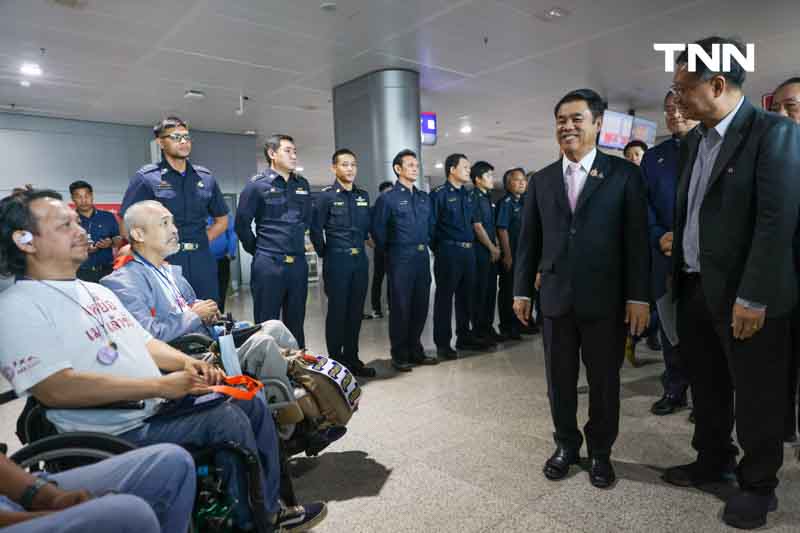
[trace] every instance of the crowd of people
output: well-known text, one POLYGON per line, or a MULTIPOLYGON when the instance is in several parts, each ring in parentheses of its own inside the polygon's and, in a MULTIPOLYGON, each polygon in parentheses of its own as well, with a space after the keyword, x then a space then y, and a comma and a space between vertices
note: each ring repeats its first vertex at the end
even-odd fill
MULTIPOLYGON (((398 373, 460 357, 462 351, 488 351, 498 344, 542 331, 556 450, 542 468, 550 481, 565 478, 587 444, 590 484, 606 490, 617 482, 610 456, 620 428, 620 367, 642 337, 664 355, 663 394, 650 410, 664 416, 686 407, 691 390, 695 462, 665 469, 664 481, 685 488, 736 480, 739 489, 726 501, 722 521, 740 529, 760 527, 778 504, 775 494, 785 441, 797 440, 797 273, 800 269, 800 185, 800 78, 789 79, 775 90, 770 113, 755 108, 743 94, 745 71, 735 63, 727 73, 699 65, 692 72, 683 53, 662 105, 671 137, 652 148, 634 139, 619 158, 596 149, 605 103, 593 89, 571 90, 554 105, 555 135, 562 157, 534 173, 513 167, 502 173, 503 198, 495 200, 495 167, 456 152, 444 160, 444 182, 428 193, 415 186, 421 169, 417 153, 401 149, 392 162, 394 182, 383 183, 375 203, 357 183, 358 155, 344 147, 330 159, 334 183, 316 194, 297 170, 296 142, 288 135, 272 135, 264 145, 269 168, 247 180, 232 217, 212 171, 190 162, 191 136, 187 123, 173 116, 153 127, 163 160, 141 168, 131 180, 122 202, 123 225, 93 205, 92 186, 82 180, 69 186, 75 211, 54 191, 23 188, 0 202, 0 274, 14 276, 17 282, 0 295, 0 311, 12 336, 0 346, 0 368, 19 395, 29 394, 48 407, 47 416, 59 431, 96 431, 116 435, 146 448, 61 477, 33 478, 0 461, 0 525, 15 531, 51 531, 48 513, 58 511, 65 531, 79 531, 100 519, 129 528, 136 515, 137 531, 185 531, 194 481, 190 455, 165 443, 199 447, 232 440, 259 454, 267 515, 275 529, 301 531, 321 522, 327 511, 323 502, 287 508, 281 505, 278 436, 273 418, 263 398, 176 406, 163 402, 205 394, 225 377, 220 369, 175 350, 167 343, 190 333, 214 334, 227 290, 226 266, 237 252, 236 238, 252 257, 251 277, 254 323, 283 322, 261 336, 256 349, 306 348, 304 326, 308 288, 306 233, 322 263, 328 305, 325 323, 326 354, 360 378, 377 375, 359 356, 359 338, 369 284, 368 247, 374 247, 373 318, 382 318, 381 284, 387 277, 391 365, 398 373), (582 430, 577 425, 577 383, 582 360, 589 387, 589 418, 582 430), (434 278, 433 351, 421 343, 434 278), (135 481, 156 461, 169 461, 157 480, 135 481), (118 401, 142 401, 139 409, 111 410, 90 409, 118 401), (87 507, 111 490, 114 505, 87 507), (111 251, 125 239, 131 246, 115 260, 111 251), (734 420, 743 457, 732 439, 734 420), (87 514, 69 514, 73 506, 86 507, 87 514), (125 469, 129 476, 107 475, 125 469)), ((254 527, 239 466, 223 454, 219 457, 235 508, 235 526, 244 531, 254 527)), ((697 42, 708 52, 713 45, 739 43, 715 37, 697 42)))

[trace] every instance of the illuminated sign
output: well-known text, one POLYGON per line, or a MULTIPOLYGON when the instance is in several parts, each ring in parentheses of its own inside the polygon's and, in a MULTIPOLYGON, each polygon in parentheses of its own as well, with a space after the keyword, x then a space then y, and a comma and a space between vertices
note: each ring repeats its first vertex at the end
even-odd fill
POLYGON ((424 145, 435 145, 437 141, 437 118, 436 113, 430 112, 422 112, 420 115, 420 123, 421 143, 424 145))

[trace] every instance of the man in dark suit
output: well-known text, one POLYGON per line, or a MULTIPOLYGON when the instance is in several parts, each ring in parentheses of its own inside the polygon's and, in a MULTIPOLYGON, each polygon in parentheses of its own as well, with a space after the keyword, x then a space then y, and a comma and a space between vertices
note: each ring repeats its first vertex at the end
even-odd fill
POLYGON ((600 488, 610 487, 615 482, 615 474, 609 458, 618 433, 620 381, 619 375, 627 331, 640 336, 649 322, 649 260, 647 206, 644 187, 638 167, 623 159, 606 155, 595 149, 605 104, 597 93, 588 88, 566 94, 555 107, 556 138, 565 157, 539 171, 530 181, 523 211, 514 288, 514 312, 524 324, 530 320, 531 298, 537 272, 541 272, 540 300, 544 321, 544 339, 549 398, 555 430, 556 451, 542 468, 548 480, 564 479, 572 464, 578 463, 583 437, 577 426, 577 388, 580 360, 584 361, 589 387, 589 420, 584 428, 591 465, 589 476, 591 484, 600 488))
MULTIPOLYGON (((778 508, 775 490, 783 457, 782 443, 788 364, 789 318, 797 297, 797 282, 792 253, 792 239, 798 219, 800 160, 800 129, 789 120, 754 108, 741 92, 746 72, 733 60, 729 72, 713 72, 699 61, 695 72, 689 72, 687 54, 679 55, 672 85, 682 115, 701 122, 682 145, 672 252, 679 334, 682 354, 688 365, 696 423, 692 445, 697 451, 696 462, 666 469, 663 479, 679 486, 697 486, 729 477, 738 451, 730 438, 735 418, 738 440, 745 454, 735 469, 740 490, 727 500, 722 518, 726 524, 747 530, 765 524, 768 511, 778 508)), ((714 44, 735 44, 743 53, 744 47, 737 42, 712 36, 697 43, 710 55, 714 44)))

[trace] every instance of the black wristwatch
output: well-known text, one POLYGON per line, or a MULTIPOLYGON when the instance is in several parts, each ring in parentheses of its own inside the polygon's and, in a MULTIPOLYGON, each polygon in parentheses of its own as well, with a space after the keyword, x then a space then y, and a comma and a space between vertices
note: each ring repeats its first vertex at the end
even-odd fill
POLYGON ((51 483, 41 478, 37 478, 34 483, 28 486, 23 493, 18 503, 27 511, 31 511, 32 504, 33 500, 42 487, 51 483))

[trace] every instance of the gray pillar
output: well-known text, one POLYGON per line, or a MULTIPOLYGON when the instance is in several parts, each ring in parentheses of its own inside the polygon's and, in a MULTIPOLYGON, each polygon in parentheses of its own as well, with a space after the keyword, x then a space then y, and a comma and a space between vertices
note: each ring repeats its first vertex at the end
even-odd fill
MULTIPOLYGON (((379 184, 385 180, 395 181, 391 163, 397 152, 404 149, 411 149, 421 157, 419 75, 416 71, 397 69, 387 69, 370 73, 335 87, 333 91, 335 138, 335 148, 347 148, 356 153, 359 166, 357 184, 368 191, 373 199, 377 197, 379 184)), ((420 170, 420 179, 425 174, 420 170)))

